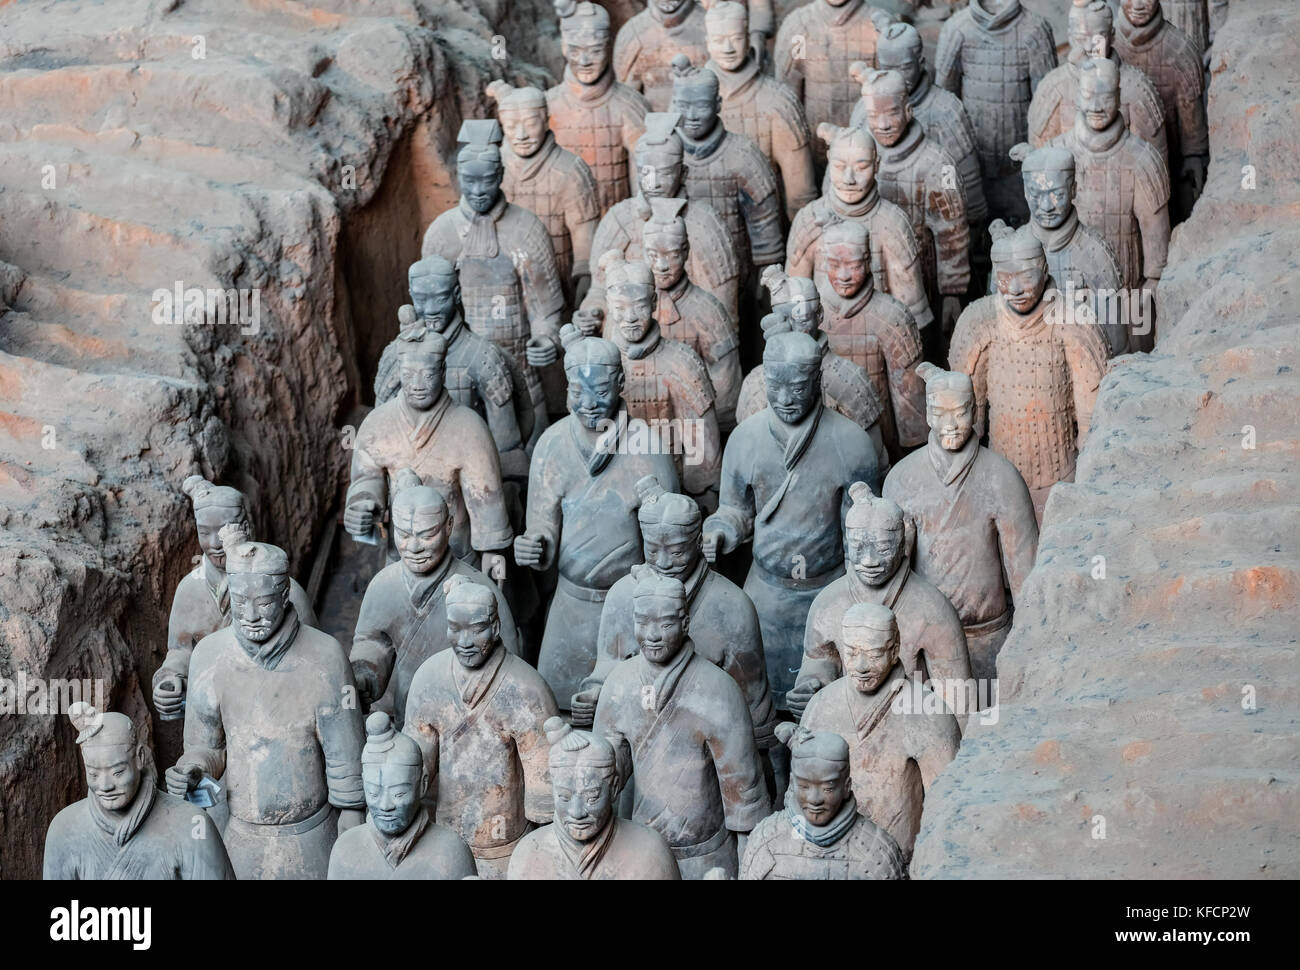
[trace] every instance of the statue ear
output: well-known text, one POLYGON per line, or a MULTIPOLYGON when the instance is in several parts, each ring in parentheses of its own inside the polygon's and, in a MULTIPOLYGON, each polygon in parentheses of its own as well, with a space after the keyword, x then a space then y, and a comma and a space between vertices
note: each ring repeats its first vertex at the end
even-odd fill
POLYGON ((427 767, 423 767, 421 773, 421 779, 419 785, 419 796, 422 800, 429 789, 431 781, 427 767))

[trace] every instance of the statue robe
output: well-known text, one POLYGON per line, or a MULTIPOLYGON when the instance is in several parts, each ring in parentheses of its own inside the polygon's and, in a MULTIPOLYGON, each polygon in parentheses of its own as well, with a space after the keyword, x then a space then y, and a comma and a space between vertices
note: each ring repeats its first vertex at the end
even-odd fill
POLYGON ((339 837, 330 856, 328 875, 329 880, 457 880, 476 875, 475 859, 465 842, 451 828, 431 823, 426 809, 422 808, 407 830, 393 837, 384 836, 368 819, 366 824, 353 827, 339 837))
POLYGON ((855 799, 850 795, 835 817, 826 826, 814 826, 803 817, 790 792, 784 809, 763 820, 750 835, 738 878, 744 880, 877 880, 906 879, 907 873, 901 852, 893 837, 858 812, 855 799))
POLYGON ((601 833, 587 843, 576 843, 563 833, 558 822, 530 832, 521 841, 511 857, 507 878, 513 880, 680 880, 681 876, 675 858, 661 835, 652 828, 635 821, 615 817, 601 833))

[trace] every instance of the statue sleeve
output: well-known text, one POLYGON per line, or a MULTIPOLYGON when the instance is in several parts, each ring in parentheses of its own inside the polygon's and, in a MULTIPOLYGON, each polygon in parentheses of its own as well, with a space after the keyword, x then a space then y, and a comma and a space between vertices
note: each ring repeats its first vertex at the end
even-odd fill
POLYGON ((499 455, 496 446, 483 422, 474 415, 474 421, 466 423, 464 439, 460 442, 463 459, 459 472, 461 489, 470 522, 472 548, 481 552, 501 550, 512 543, 513 533, 506 508, 502 486, 499 455))
POLYGON ((524 686, 527 696, 524 703, 512 713, 518 722, 513 735, 520 760, 523 767, 525 788, 524 806, 526 818, 541 825, 553 820, 554 809, 549 772, 549 747, 542 726, 548 718, 559 715, 556 701, 550 689, 535 671, 528 667, 527 671, 537 683, 524 686))
POLYGON ((744 601, 730 616, 735 625, 734 635, 724 658, 724 669, 741 688, 754 728, 755 743, 761 748, 770 747, 774 742, 774 730, 777 717, 770 690, 758 616, 752 604, 742 590, 744 601))
POLYGON ((1184 157, 1209 155, 1208 125, 1204 98, 1204 79, 1198 64, 1195 69, 1186 71, 1184 82, 1179 85, 1176 100, 1182 152, 1184 157))
POLYGON ((614 749, 616 757, 616 765, 620 782, 620 787, 625 786, 632 773, 632 755, 630 743, 622 730, 617 724, 616 713, 617 700, 612 702, 608 692, 602 691, 601 698, 597 705, 593 725, 592 732, 606 738, 614 749))
POLYGON ((775 77, 789 86, 801 101, 803 97, 804 87, 803 61, 807 51, 807 38, 803 31, 804 25, 801 19, 792 10, 783 20, 777 32, 773 52, 773 57, 775 77))
POLYGON ((199 636, 189 628, 186 618, 190 613, 186 600, 185 592, 186 588, 184 577, 175 592, 169 617, 167 640, 167 651, 162 663, 155 673, 153 679, 155 685, 160 678, 169 674, 178 674, 183 683, 187 680, 192 652, 199 636))
MULTIPOLYGON (((542 559, 537 568, 544 571, 550 568, 555 563, 562 534, 562 496, 557 487, 558 468, 548 449, 544 451, 543 446, 549 442, 540 440, 530 465, 526 517, 526 531, 530 533, 540 533, 544 538, 542 559)), ((557 440, 552 436, 549 440, 552 444, 557 440)))
MULTIPOLYGON (((886 229, 879 247, 883 289, 904 304, 911 313, 918 327, 922 330, 933 322, 933 312, 930 306, 922 275, 919 243, 911 226, 900 220, 895 233, 886 229)), ((873 251, 873 272, 875 259, 873 251)))
POLYGON ((947 152, 941 152, 938 157, 941 163, 939 171, 932 173, 941 179, 938 188, 931 184, 928 199, 926 219, 935 238, 938 258, 937 282, 940 292, 945 295, 963 295, 970 286, 970 227, 967 219, 966 204, 955 162, 947 152), (949 170, 954 176, 952 187, 945 187, 943 180, 949 170))
POLYGON ((738 687, 728 678, 730 689, 714 696, 712 703, 718 706, 724 714, 706 742, 712 756, 722 796, 726 827, 734 832, 748 833, 770 813, 771 807, 749 713, 738 687))
POLYGON ((748 143, 753 150, 740 174, 743 181, 740 205, 749 236, 753 264, 758 267, 779 263, 784 253, 781 203, 777 180, 771 166, 753 143, 748 143))
POLYGON ((364 743, 364 726, 351 669, 344 663, 334 675, 336 690, 316 708, 316 733, 324 757, 330 804, 341 809, 365 809, 365 803, 361 775, 361 756, 364 743))
POLYGON ((719 334, 716 341, 708 348, 708 371, 716 396, 717 419, 720 426, 731 428, 736 422, 736 409, 742 381, 738 339, 731 331, 725 330, 719 334))
POLYGON ((204 826, 204 837, 189 837, 183 841, 182 854, 183 858, 182 879, 197 881, 220 881, 237 879, 219 830, 206 813, 198 812, 195 824, 204 826))
POLYGON ((1035 148, 1043 147, 1047 140, 1060 133, 1051 130, 1051 124, 1056 115, 1061 97, 1059 86, 1053 78, 1049 83, 1039 84, 1035 91, 1027 112, 1027 134, 1030 145, 1035 148))
POLYGON ((383 614, 381 602, 383 595, 373 579, 363 596, 349 657, 351 665, 364 665, 375 673, 378 687, 376 698, 381 697, 386 690, 395 664, 396 648, 387 629, 389 618, 383 614))
POLYGON ((960 97, 962 93, 962 75, 961 52, 963 35, 953 20, 948 19, 941 30, 937 45, 934 70, 936 84, 960 97))
POLYGON ((795 683, 810 679, 815 680, 822 688, 842 675, 837 646, 833 631, 826 629, 823 617, 826 611, 823 605, 815 600, 809 612, 805 627, 801 665, 795 683))
POLYGON ((1058 65, 1054 36, 1050 25, 1040 17, 1036 28, 1028 34, 1026 47, 1028 55, 1031 91, 1058 65))
POLYGON ((375 522, 383 521, 387 508, 388 492, 386 471, 377 455, 372 454, 374 436, 366 433, 370 429, 366 428, 371 416, 367 416, 358 432, 351 460, 351 480, 344 505, 351 506, 360 501, 368 499, 376 503, 375 522))
POLYGON ((710 402, 705 410, 696 417, 685 419, 692 421, 690 435, 689 448, 685 449, 682 471, 682 487, 703 505, 713 505, 705 496, 718 488, 722 455, 721 440, 716 407, 710 402))
POLYGON ((431 780, 437 779, 439 763, 439 735, 437 725, 428 715, 426 697, 431 693, 432 667, 431 663, 424 663, 417 669, 409 688, 403 728, 403 732, 417 742, 423 754, 425 767, 431 780))
POLYGON ((196 765, 213 778, 220 778, 224 773, 226 762, 226 738, 221 714, 220 701, 212 668, 201 651, 198 669, 193 669, 187 694, 183 736, 183 752, 177 763, 178 768, 196 765))
POLYGON ((984 315, 989 309, 985 301, 993 299, 989 297, 980 300, 964 309, 954 328, 949 353, 949 365, 952 370, 964 373, 971 377, 975 396, 975 434, 978 439, 983 436, 987 403, 987 364, 985 351, 988 343, 987 334, 988 328, 984 315))
POLYGON ((524 238, 518 241, 524 255, 518 262, 524 300, 528 314, 531 337, 538 339, 549 339, 558 346, 558 332, 564 305, 563 290, 549 237, 539 220, 529 212, 530 221, 524 228, 524 238))
POLYGON ((816 224, 812 209, 806 207, 798 213, 792 222, 785 253, 786 257, 785 270, 787 275, 809 278, 814 277, 814 263, 813 256, 816 241, 820 234, 820 229, 816 224))
POLYGON ((1019 606, 1022 586, 1034 563, 1038 540, 1038 526, 1030 494, 1023 478, 1015 468, 1008 463, 1006 467, 1006 479, 1000 491, 1004 498, 995 520, 1004 576, 1011 595, 1013 606, 1019 606))
MULTIPOLYGON (((911 334, 907 332, 903 340, 889 340, 882 342, 888 365, 891 401, 895 418, 896 433, 901 446, 906 448, 923 443, 929 434, 926 410, 925 383, 915 370, 922 358, 919 347, 911 351, 911 334)), ((903 327, 913 330, 916 326, 904 309, 903 327)))
POLYGON ((1137 162, 1137 182, 1134 193, 1136 216, 1139 224, 1143 257, 1143 277, 1157 279, 1161 277, 1167 261, 1170 238, 1169 210, 1170 186, 1168 167, 1148 143, 1138 142, 1141 149, 1137 162))
POLYGON ((626 26, 615 33, 612 59, 613 70, 616 79, 639 92, 643 89, 640 78, 631 76, 642 49, 639 36, 626 26))
POLYGON ((955 758, 961 738, 957 719, 940 703, 938 713, 907 716, 903 718, 909 737, 909 753, 919 768, 923 787, 928 792, 941 771, 955 758))
POLYGON ((814 165, 811 148, 811 137, 800 105, 791 97, 788 111, 779 111, 773 138, 773 152, 780 170, 785 192, 786 217, 790 221, 806 205, 818 198, 819 193, 815 178, 814 165))
POLYGON ((733 437, 732 442, 737 446, 726 448, 723 457, 718 509, 704 521, 703 531, 719 530, 722 534, 721 552, 729 553, 752 537, 756 512, 751 485, 747 478, 749 468, 747 451, 742 442, 733 437))
POLYGON ((602 608, 597 639, 595 664, 590 674, 581 682, 580 691, 602 686, 614 667, 625 658, 623 647, 629 632, 628 625, 632 615, 632 604, 628 595, 629 583, 616 583, 607 596, 602 608))
POLYGON ((565 222, 570 234, 574 262, 572 273, 573 277, 589 275, 592 270, 590 263, 594 235, 599 224, 601 215, 598 200, 598 188, 593 175, 584 161, 575 155, 573 159, 575 169, 569 199, 565 211, 565 222))

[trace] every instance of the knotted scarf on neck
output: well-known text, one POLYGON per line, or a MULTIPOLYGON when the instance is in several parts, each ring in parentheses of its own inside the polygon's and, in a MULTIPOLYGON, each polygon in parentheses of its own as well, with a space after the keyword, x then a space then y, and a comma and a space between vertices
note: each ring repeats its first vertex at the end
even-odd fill
POLYGON ((370 831, 383 858, 391 869, 396 869, 404 859, 431 822, 426 808, 421 806, 411 824, 403 832, 391 837, 385 835, 373 824, 369 825, 370 831))
POLYGON ((991 0, 972 0, 969 7, 973 21, 985 31, 996 31, 1006 26, 1021 14, 1021 8, 1019 0, 1005 0, 1002 9, 995 13, 990 12, 985 6, 991 0))
POLYGON ((815 825, 807 820, 800 810, 792 787, 787 793, 786 802, 789 820, 795 836, 823 848, 833 845, 843 838, 855 823, 857 814, 856 798, 850 793, 833 819, 824 826, 815 825))
POLYGON ((152 808, 157 795, 156 770, 151 757, 147 757, 137 791, 129 806, 122 812, 110 812, 103 807, 93 792, 89 793, 87 800, 90 815, 96 827, 110 837, 117 847, 121 848, 133 837, 145 820, 152 808))
POLYGON ((655 316, 657 323, 664 326, 670 326, 679 322, 683 318, 676 304, 686 293, 690 281, 684 271, 681 278, 669 288, 657 290, 657 302, 655 316))
MULTIPOLYGON (((593 447, 589 447, 579 429, 581 421, 573 415, 573 420, 570 424, 570 433, 576 449, 585 462, 588 475, 593 478, 602 473, 619 449, 626 430, 619 421, 612 421, 609 429, 598 436, 593 447)), ((620 400, 618 410, 622 410, 626 407, 620 400)))
POLYGON ((778 442, 782 441, 777 425, 782 425, 788 429, 788 436, 784 440, 783 464, 786 474, 781 484, 756 517, 758 522, 765 522, 775 514, 788 490, 793 483, 796 467, 811 443, 819 425, 824 406, 819 400, 814 406, 810 415, 806 416, 800 424, 792 427, 786 426, 776 414, 769 409, 769 431, 778 442))
POLYGON ((618 817, 613 817, 600 833, 587 842, 578 841, 569 836, 562 823, 557 819, 553 826, 558 845, 567 859, 582 879, 590 879, 611 845, 619 823, 618 817))
POLYGON ((497 231, 497 223, 505 212, 508 203, 503 193, 499 193, 497 200, 487 213, 481 214, 472 209, 463 198, 460 204, 461 212, 469 221, 462 247, 461 258, 478 259, 493 259, 499 254, 499 243, 497 231))
POLYGON ((1143 26, 1137 26, 1127 19, 1121 6, 1116 12, 1115 29, 1135 48, 1142 48, 1147 46, 1158 37, 1164 25, 1164 19, 1161 7, 1158 3, 1150 20, 1143 26))
POLYGON ((280 628, 271 638, 260 644, 250 641, 246 643, 236 624, 237 640, 249 658, 268 671, 274 671, 295 640, 300 628, 300 618, 291 602, 286 609, 280 628))

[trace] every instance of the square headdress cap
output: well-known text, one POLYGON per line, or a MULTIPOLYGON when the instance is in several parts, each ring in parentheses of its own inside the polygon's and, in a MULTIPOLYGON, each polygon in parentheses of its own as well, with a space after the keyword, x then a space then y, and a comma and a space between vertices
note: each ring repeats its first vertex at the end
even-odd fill
POLYGON ((784 306, 798 302, 819 303, 820 299, 814 282, 809 278, 788 276, 780 266, 774 264, 765 267, 761 275, 761 282, 769 290, 772 307, 784 306))
POLYGON ((876 98, 889 98, 907 100, 909 94, 906 80, 900 72, 891 70, 868 70, 860 78, 862 96, 867 99, 876 98))
MULTIPOLYGON (((879 32, 877 43, 877 55, 882 48, 894 55, 894 61, 915 61, 923 55, 923 44, 921 36, 913 25, 894 21, 892 15, 886 11, 878 10, 872 13, 871 19, 879 32)), ((860 83, 861 78, 854 78, 860 83)))
POLYGON ((450 577, 442 584, 447 606, 458 605, 466 605, 489 610, 494 617, 497 613, 497 600, 492 590, 466 576, 457 574, 450 577))
POLYGON ((503 140, 503 131, 497 119, 466 119, 462 124, 457 137, 461 147, 456 158, 461 162, 471 158, 481 160, 500 161, 500 146, 503 140))
POLYGON ((693 498, 683 494, 667 492, 655 476, 645 476, 636 482, 635 488, 641 501, 638 511, 638 519, 641 525, 664 525, 697 528, 702 524, 702 514, 698 504, 693 498))
POLYGON ((687 203, 687 199, 676 197, 669 198, 659 197, 646 198, 638 195, 638 213, 645 223, 644 233, 668 233, 685 240, 688 235, 682 212, 687 203))
POLYGON ((424 768, 423 755, 416 741, 409 736, 395 730, 387 713, 377 711, 370 714, 365 723, 367 735, 361 758, 362 764, 393 764, 419 768, 424 768))
POLYGON ((655 288, 653 275, 649 267, 642 261, 625 261, 617 252, 609 251, 600 258, 599 265, 605 276, 606 291, 617 288, 632 287, 655 288))
POLYGON ((1087 29, 1090 38, 1097 35, 1108 39, 1113 29, 1113 15, 1109 5, 1103 0, 1073 0, 1068 16, 1068 21, 1071 31, 1087 29))
POLYGON ((892 610, 882 605, 868 602, 860 602, 852 605, 845 611, 842 622, 842 628, 845 633, 853 629, 865 629, 891 633, 894 639, 898 638, 899 634, 895 615, 892 610))
POLYGON ((621 370, 622 364, 620 351, 614 343, 603 338, 592 336, 584 336, 579 328, 570 323, 562 326, 558 334, 565 352, 564 361, 564 368, 567 373, 583 367, 598 366, 621 370))
POLYGON ((218 532, 218 536, 226 553, 226 571, 228 575, 253 574, 288 577, 289 561, 286 551, 268 543, 251 541, 242 526, 233 524, 222 527, 218 532))
POLYGON ((446 338, 432 327, 417 323, 400 330, 397 339, 397 351, 401 356, 410 355, 427 357, 446 358, 446 338))
POLYGON ((705 17, 706 32, 710 34, 731 30, 747 30, 749 21, 748 9, 746 5, 732 0, 722 0, 708 5, 705 17))
POLYGON ((719 77, 714 71, 693 66, 688 56, 683 53, 678 53, 672 59, 671 64, 674 95, 678 92, 687 93, 711 92, 716 97, 719 90, 719 77))
POLYGON ((791 758, 797 760, 814 760, 847 767, 850 754, 847 742, 838 734, 831 732, 814 732, 803 726, 792 722, 778 723, 774 732, 779 740, 790 749, 791 758))
POLYGON ((440 491, 434 487, 425 484, 418 472, 411 468, 403 467, 390 476, 390 513, 394 526, 417 531, 416 519, 444 521, 450 513, 446 502, 440 491))
POLYGON ((1043 173, 1067 173, 1074 175, 1076 168, 1076 163, 1072 152, 1064 148, 1047 145, 1034 149, 1027 143, 1021 142, 1009 149, 1009 157, 1014 161, 1021 163, 1022 174, 1043 173))
POLYGON ((245 501, 243 493, 233 487, 216 485, 199 475, 190 475, 182 483, 182 491, 190 497, 195 511, 211 508, 220 508, 241 511, 245 510, 245 501))
POLYGON ((873 524, 879 523, 880 527, 887 530, 901 532, 904 527, 903 512, 897 504, 886 498, 876 495, 867 483, 859 481, 850 485, 849 492, 852 504, 845 516, 845 529, 871 528, 873 524))
POLYGON ((687 598, 684 584, 678 579, 661 575, 646 563, 631 566, 630 572, 635 581, 632 595, 634 600, 649 597, 660 597, 678 602, 683 610, 686 608, 687 598))
POLYGON ((679 160, 683 154, 683 146, 676 129, 680 121, 680 114, 675 112, 650 112, 645 115, 644 121, 645 131, 636 142, 635 151, 638 156, 652 155, 657 156, 665 156, 673 160, 679 160))
POLYGON ((833 153, 842 158, 862 158, 874 163, 877 154, 874 140, 868 131, 856 126, 839 126, 826 122, 818 123, 816 134, 828 147, 828 154, 833 153))
POLYGON ((76 743, 83 747, 116 746, 134 747, 138 741, 138 735, 131 719, 120 712, 100 712, 92 705, 83 701, 76 701, 68 707, 67 715, 78 732, 76 743))
POLYGON ((498 112, 513 110, 529 110, 546 109, 547 105, 544 93, 534 86, 516 87, 503 80, 493 80, 487 85, 486 94, 498 103, 498 112))
POLYGON ((824 229, 821 238, 821 245, 824 251, 832 246, 841 245, 848 245, 859 251, 865 256, 869 249, 869 232, 865 224, 850 220, 843 220, 832 223, 824 229))
POLYGON ((988 229, 993 240, 990 256, 993 264, 1032 261, 1046 265, 1045 254, 1041 243, 1028 224, 1017 229, 1010 228, 1002 220, 995 220, 988 229))
POLYGON ((815 339, 806 333, 794 331, 785 331, 768 335, 763 355, 764 366, 771 363, 789 363, 796 364, 808 369, 820 370, 822 359, 821 347, 815 339))
POLYGON ((972 378, 966 374, 959 371, 949 371, 929 362, 923 362, 916 367, 916 373, 925 383, 927 401, 932 400, 939 394, 945 392, 960 394, 973 400, 974 394, 972 378))
POLYGON ((607 41, 610 35, 610 17, 604 7, 586 0, 554 0, 554 7, 559 18, 562 35, 568 41, 589 43, 607 41))
POLYGON ((549 744, 549 764, 553 767, 586 766, 613 770, 616 766, 615 751, 607 739, 599 734, 576 730, 559 716, 548 718, 542 726, 549 744))

